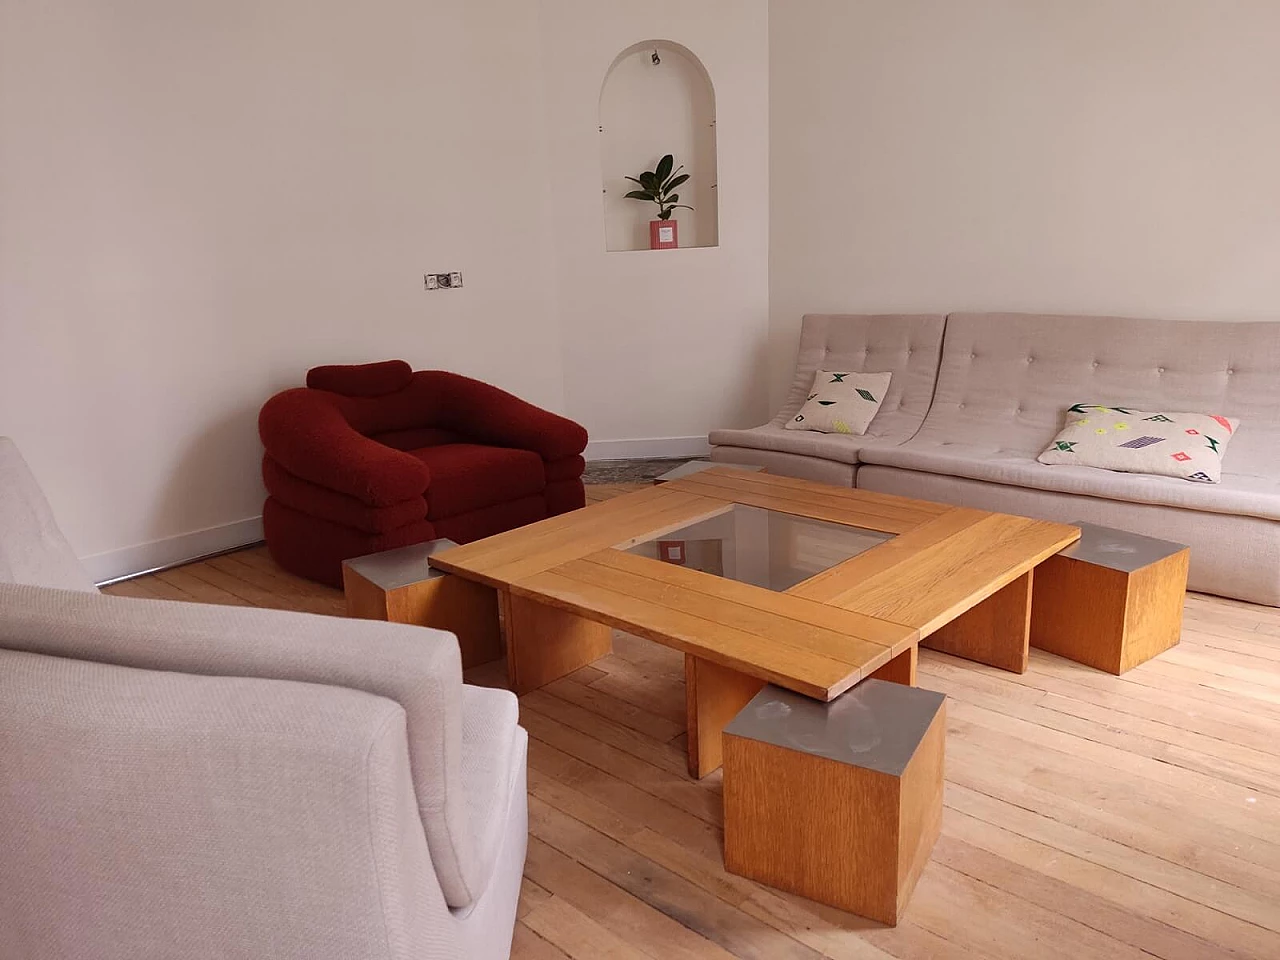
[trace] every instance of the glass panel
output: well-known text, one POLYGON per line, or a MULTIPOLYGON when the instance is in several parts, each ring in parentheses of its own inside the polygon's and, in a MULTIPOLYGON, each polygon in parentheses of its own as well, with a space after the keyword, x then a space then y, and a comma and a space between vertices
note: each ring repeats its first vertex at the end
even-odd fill
POLYGON ((626 551, 776 591, 782 591, 890 539, 893 535, 821 520, 816 520, 737 503, 725 512, 637 543, 626 551))

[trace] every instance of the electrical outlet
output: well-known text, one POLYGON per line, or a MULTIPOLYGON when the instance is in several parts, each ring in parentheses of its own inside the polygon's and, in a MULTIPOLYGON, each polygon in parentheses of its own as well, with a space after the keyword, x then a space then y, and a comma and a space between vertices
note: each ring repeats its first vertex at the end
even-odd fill
POLYGON ((462 274, 458 271, 445 273, 432 273, 424 275, 424 284, 426 290, 462 288, 462 274))

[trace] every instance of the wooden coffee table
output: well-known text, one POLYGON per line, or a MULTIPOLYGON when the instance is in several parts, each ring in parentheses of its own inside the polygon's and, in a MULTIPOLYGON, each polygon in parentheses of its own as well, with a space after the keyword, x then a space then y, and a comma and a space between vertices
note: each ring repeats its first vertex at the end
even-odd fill
POLYGON ((682 650, 686 656, 689 769, 698 778, 721 766, 721 730, 768 681, 820 701, 830 701, 867 676, 914 685, 918 644, 1021 673, 1027 668, 1032 570, 1081 535, 1071 526, 762 474, 712 469, 430 556, 431 566, 496 590, 511 686, 521 694, 575 671, 610 651, 612 627, 682 650), (657 559, 678 556, 684 565, 657 559))

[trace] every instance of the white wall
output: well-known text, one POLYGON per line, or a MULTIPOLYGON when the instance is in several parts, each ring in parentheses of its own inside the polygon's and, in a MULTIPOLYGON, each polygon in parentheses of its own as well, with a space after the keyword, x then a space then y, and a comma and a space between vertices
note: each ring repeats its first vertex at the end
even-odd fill
POLYGON ((218 535, 119 554, 126 548, 248 520, 225 535, 250 535, 261 509, 256 414, 261 401, 317 363, 400 357, 480 376, 557 409, 564 406, 559 325, 545 231, 550 212, 542 111, 539 63, 536 11, 519 2, 367 3, 234 0, 200 3, 0 0, 0 432, 14 436, 43 483, 76 549, 104 576, 116 566, 213 543, 218 535), (424 294, 425 269, 464 271, 464 290, 424 294))
POLYGON ((403 357, 418 366, 447 368, 480 377, 585 422, 596 440, 704 435, 710 426, 763 412, 763 391, 740 372, 761 355, 767 331, 766 1, 651 4, 642 14, 620 4, 488 0, 224 0, 177 4, 160 0, 0 0, 0 433, 13 436, 34 468, 73 544, 100 578, 253 539, 262 503, 255 415, 263 400, 317 363, 403 357), (656 29, 702 52, 721 93, 725 183, 736 199, 723 213, 725 245, 719 250, 615 255, 603 261, 597 102, 605 71, 617 52, 656 29), (423 293, 423 271, 463 270, 463 290, 423 293))
POLYGON ((771 6, 771 400, 779 404, 787 384, 802 312, 1020 310, 1243 319, 1280 316, 1280 55, 1280 3, 1270 0, 786 0, 771 6))
MULTIPOLYGON (((618 440, 686 436, 691 449, 704 445, 711 427, 764 420, 767 406, 762 377, 767 362, 768 152, 768 20, 765 0, 655 0, 641 5, 579 0, 543 0, 541 33, 551 165, 556 179, 556 272, 563 323, 566 406, 596 439, 618 440), (605 252, 603 246, 598 107, 601 86, 614 57, 632 45, 648 39, 667 39, 683 45, 699 56, 715 88, 718 140, 719 247, 661 251, 605 252)), ((638 452, 655 448, 641 443, 596 446, 597 452, 638 452)))

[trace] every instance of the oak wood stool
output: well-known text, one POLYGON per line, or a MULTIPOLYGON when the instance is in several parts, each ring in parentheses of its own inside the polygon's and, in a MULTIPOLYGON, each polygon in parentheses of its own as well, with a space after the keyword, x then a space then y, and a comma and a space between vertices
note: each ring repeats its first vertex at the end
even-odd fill
POLYGON ((1030 645, 1078 662, 1118 675, 1176 645, 1180 639, 1190 551, 1185 545, 1077 521, 1082 535, 1077 543, 1043 562, 1034 572, 1030 645))
POLYGON ((428 560, 432 555, 457 546, 452 540, 439 539, 343 561, 342 569, 347 612, 349 617, 413 624, 446 630, 455 634, 458 640, 464 669, 499 659, 504 654, 501 635, 496 590, 429 567, 428 560))
POLYGON ((763 689, 723 731, 725 867, 730 872, 891 925, 897 923, 939 836, 942 808, 945 719, 945 697, 940 693, 869 678, 828 704, 770 685, 763 689))

